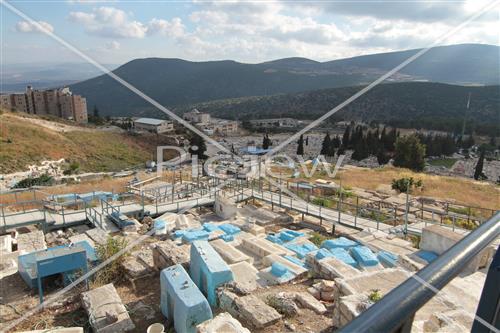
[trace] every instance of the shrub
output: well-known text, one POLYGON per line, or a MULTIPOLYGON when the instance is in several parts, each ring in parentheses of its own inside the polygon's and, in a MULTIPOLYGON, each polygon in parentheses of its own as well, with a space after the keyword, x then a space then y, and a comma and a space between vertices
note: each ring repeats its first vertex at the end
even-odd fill
POLYGON ((13 188, 29 188, 33 186, 47 186, 51 185, 55 182, 54 181, 53 177, 48 175, 49 174, 44 174, 38 177, 28 177, 18 182, 13 188))
POLYGON ((310 241, 315 245, 319 247, 320 247, 323 242, 324 241, 331 238, 325 236, 322 234, 318 232, 313 232, 309 238, 309 242, 310 241))
MULTIPOLYGON (((95 274, 95 278, 93 282, 93 286, 98 286, 106 284, 114 281, 118 279, 123 276, 122 272, 122 268, 121 264, 124 258, 128 254, 123 253, 120 255, 107 265, 101 269, 95 274)), ((121 251, 128 245, 126 239, 119 237, 113 237, 109 236, 104 244, 100 244, 96 246, 96 253, 98 258, 101 262, 105 261, 121 251)))
POLYGON ((420 239, 421 241, 421 236, 417 235, 408 235, 408 238, 412 244, 413 247, 419 249, 420 239))
POLYGON ((371 302, 375 303, 379 301, 383 297, 379 289, 373 289, 368 296, 368 298, 371 302))
POLYGON ((316 197, 312 199, 312 202, 313 204, 325 207, 331 207, 331 202, 330 200, 325 198, 316 197))
POLYGON ((391 188, 401 193, 407 191, 408 188, 411 193, 412 188, 418 188, 423 186, 423 184, 421 180, 416 180, 412 177, 404 177, 397 179, 393 179, 392 181, 391 188))

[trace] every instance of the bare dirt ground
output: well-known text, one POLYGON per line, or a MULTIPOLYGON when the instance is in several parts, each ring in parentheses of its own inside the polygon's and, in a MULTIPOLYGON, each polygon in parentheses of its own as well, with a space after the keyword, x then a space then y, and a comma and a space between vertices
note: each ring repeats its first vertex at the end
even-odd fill
MULTIPOLYGON (((124 132, 124 130, 118 127, 114 126, 90 127, 86 126, 73 125, 61 122, 53 121, 37 118, 33 118, 26 116, 21 116, 24 120, 30 123, 35 124, 54 131, 63 133, 67 132, 78 131, 86 131, 91 132, 96 130, 118 132, 116 133, 124 132)), ((20 116, 12 115, 12 117, 16 117, 20 118, 20 116)))

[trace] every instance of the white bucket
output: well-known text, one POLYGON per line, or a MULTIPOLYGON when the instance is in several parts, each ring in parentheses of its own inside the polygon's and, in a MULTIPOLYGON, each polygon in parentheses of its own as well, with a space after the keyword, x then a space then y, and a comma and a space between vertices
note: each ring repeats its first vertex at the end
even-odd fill
POLYGON ((147 330, 147 333, 164 333, 164 325, 163 325, 159 323, 155 323, 151 325, 150 325, 147 330))

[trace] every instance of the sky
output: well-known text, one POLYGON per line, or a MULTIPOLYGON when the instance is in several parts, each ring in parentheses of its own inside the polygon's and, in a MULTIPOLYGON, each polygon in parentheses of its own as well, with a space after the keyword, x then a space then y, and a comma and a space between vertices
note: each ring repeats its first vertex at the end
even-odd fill
MULTIPOLYGON (((304 57, 319 61, 324 61, 366 54, 425 47, 490 2, 485 0, 455 1, 402 1, 358 0, 264 1, 146 0, 101 1, 81 0, 13 0, 8 2, 52 32, 102 64, 121 64, 136 58, 157 57, 180 58, 193 61, 224 60, 228 59, 250 63, 255 63, 288 57, 304 57)), ((84 61, 45 34, 36 26, 21 18, 1 4, 2 64, 56 63, 79 62, 84 61)), ((442 43, 444 44, 479 43, 499 45, 500 7, 497 6, 442 43)))

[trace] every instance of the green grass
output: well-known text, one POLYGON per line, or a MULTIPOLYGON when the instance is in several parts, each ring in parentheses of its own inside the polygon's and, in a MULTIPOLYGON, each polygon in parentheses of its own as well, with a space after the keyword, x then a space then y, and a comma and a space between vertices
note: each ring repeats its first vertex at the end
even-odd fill
POLYGON ((439 159, 429 160, 428 163, 433 166, 443 166, 447 168, 451 168, 455 163, 457 160, 458 159, 450 158, 443 158, 439 159))
POLYGON ((310 235, 309 239, 313 244, 319 247, 321 246, 321 244, 326 240, 334 238, 332 237, 326 236, 318 232, 314 232, 310 235))
POLYGON ((1 125, 0 156, 0 173, 7 173, 25 170, 28 165, 37 164, 44 160, 58 160, 63 158, 78 166, 78 171, 85 172, 116 171, 133 166, 142 165, 147 161, 155 158, 156 146, 167 144, 164 137, 148 136, 133 136, 123 133, 117 133, 95 130, 88 130, 65 132, 58 132, 26 121, 9 113, 4 113, 0 119, 1 125))

